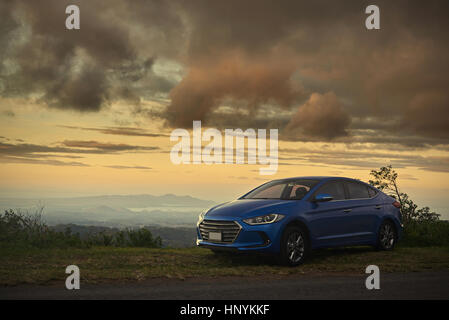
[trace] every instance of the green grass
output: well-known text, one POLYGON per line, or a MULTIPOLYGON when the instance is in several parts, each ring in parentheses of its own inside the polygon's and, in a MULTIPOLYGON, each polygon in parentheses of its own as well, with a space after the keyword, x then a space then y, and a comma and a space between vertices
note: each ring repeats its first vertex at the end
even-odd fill
POLYGON ((304 265, 293 268, 276 265, 272 259, 261 256, 233 255, 216 255, 206 249, 198 248, 176 249, 128 248, 108 247, 72 248, 63 249, 55 248, 24 248, 0 246, 0 285, 37 284, 49 284, 60 283, 66 279, 65 268, 73 263, 80 268, 82 283, 93 283, 117 281, 138 281, 154 278, 169 278, 182 279, 198 277, 253 276, 275 277, 293 275, 324 273, 344 273, 363 274, 367 265, 374 264, 380 267, 381 272, 405 272, 429 270, 449 270, 449 247, 397 247, 393 252, 379 252, 367 247, 360 247, 320 250, 315 252, 304 265))

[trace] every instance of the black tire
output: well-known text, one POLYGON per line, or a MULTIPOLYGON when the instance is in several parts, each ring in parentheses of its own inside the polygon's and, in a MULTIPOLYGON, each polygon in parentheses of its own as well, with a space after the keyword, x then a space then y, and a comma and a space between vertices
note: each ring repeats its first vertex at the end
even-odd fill
POLYGON ((284 231, 281 240, 280 247, 279 262, 284 265, 291 266, 296 266, 302 264, 305 260, 309 254, 310 250, 310 244, 308 236, 306 231, 302 227, 298 226, 288 226, 284 231))
POLYGON ((387 220, 382 223, 379 229, 377 242, 376 249, 379 250, 386 251, 393 250, 395 245, 397 241, 397 231, 395 226, 392 222, 387 220))

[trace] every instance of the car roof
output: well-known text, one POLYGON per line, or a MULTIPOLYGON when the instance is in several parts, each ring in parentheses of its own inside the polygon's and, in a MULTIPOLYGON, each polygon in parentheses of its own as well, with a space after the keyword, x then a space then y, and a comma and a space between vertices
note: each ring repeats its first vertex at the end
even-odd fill
POLYGON ((281 181, 298 180, 302 179, 309 180, 316 180, 320 181, 331 180, 350 180, 365 183, 362 181, 351 178, 338 176, 301 176, 299 177, 293 177, 280 179, 276 179, 276 181, 281 181))

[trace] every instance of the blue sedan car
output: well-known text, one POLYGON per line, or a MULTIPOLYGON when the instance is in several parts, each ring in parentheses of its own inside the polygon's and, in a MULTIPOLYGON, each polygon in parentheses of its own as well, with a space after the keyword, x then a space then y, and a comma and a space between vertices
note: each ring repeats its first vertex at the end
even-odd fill
POLYGON ((201 213, 197 225, 197 246, 211 248, 214 252, 226 250, 269 253, 276 254, 283 264, 294 266, 302 263, 312 249, 327 247, 362 245, 370 245, 382 250, 391 250, 399 239, 402 231, 400 204, 393 198, 367 184, 357 180, 339 177, 298 177, 271 181, 260 186, 236 200, 215 206, 201 213))

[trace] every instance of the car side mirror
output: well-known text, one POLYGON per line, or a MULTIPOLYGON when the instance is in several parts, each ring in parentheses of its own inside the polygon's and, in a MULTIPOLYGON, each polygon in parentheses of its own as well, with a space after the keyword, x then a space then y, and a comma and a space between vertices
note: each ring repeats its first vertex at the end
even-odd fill
POLYGON ((324 193, 320 194, 317 194, 314 198, 314 202, 325 202, 333 200, 333 197, 329 194, 324 193))

